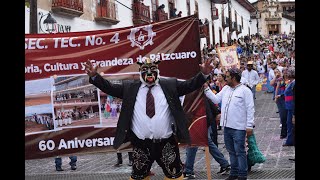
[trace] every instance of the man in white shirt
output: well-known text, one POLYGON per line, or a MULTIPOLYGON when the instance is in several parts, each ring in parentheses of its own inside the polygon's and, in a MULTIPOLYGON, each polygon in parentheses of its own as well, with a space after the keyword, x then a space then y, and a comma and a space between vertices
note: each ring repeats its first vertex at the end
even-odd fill
POLYGON ((183 180, 183 169, 180 157, 178 142, 190 144, 190 138, 187 124, 187 120, 179 98, 200 88, 206 82, 209 75, 213 68, 210 58, 200 65, 200 71, 197 75, 190 79, 185 81, 179 81, 175 78, 160 78, 160 72, 158 68, 159 61, 145 58, 141 61, 137 62, 139 64, 140 80, 123 80, 121 84, 115 84, 102 77, 97 71, 98 66, 94 67, 89 59, 85 65, 85 70, 89 77, 89 82, 105 93, 123 100, 122 107, 117 125, 116 134, 113 147, 117 149, 124 143, 130 141, 133 147, 133 162, 132 171, 130 179, 137 179, 142 180, 149 179, 149 172, 155 160, 162 169, 165 175, 165 180, 175 179, 178 180, 183 180), (171 127, 174 123, 174 128, 171 127))
POLYGON ((253 98, 256 99, 255 95, 256 91, 256 85, 259 83, 260 79, 258 74, 257 71, 253 70, 253 61, 248 61, 246 70, 243 71, 241 77, 242 75, 242 77, 240 81, 242 83, 250 88, 253 94, 253 98), (246 80, 242 80, 244 77, 245 79, 246 80))
POLYGON ((206 84, 205 85, 204 93, 213 103, 217 104, 222 102, 221 112, 221 116, 220 125, 224 127, 224 141, 228 152, 230 157, 231 169, 230 174, 227 180, 247 180, 247 169, 248 167, 245 147, 246 135, 248 136, 252 135, 254 123, 254 102, 252 93, 249 88, 244 85, 240 83, 241 75, 240 69, 233 68, 226 71, 226 80, 228 84, 218 93, 214 94, 206 84))
MULTIPOLYGON (((274 71, 277 67, 278 67, 276 62, 274 61, 273 60, 270 64, 271 69, 269 71, 268 79, 270 83, 271 81, 272 80, 273 80, 275 76, 274 71)), ((274 85, 273 86, 273 92, 272 90, 273 94, 273 99, 274 101, 275 93, 276 84, 274 85)), ((282 73, 282 69, 278 69, 281 71, 282 73)))

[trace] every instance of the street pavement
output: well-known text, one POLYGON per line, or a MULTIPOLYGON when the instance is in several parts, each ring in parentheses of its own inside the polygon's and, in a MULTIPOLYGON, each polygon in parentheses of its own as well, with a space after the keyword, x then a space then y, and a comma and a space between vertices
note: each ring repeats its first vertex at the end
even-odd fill
MULTIPOLYGON (((272 93, 266 93, 262 91, 256 94, 257 99, 255 101, 255 126, 254 131, 259 149, 266 156, 266 161, 261 164, 256 164, 252 167, 252 171, 248 175, 248 179, 252 179, 269 180, 273 179, 282 180, 291 180, 295 179, 295 162, 288 159, 295 158, 295 148, 291 146, 282 147, 284 139, 280 139, 280 121, 276 105, 272 100, 272 93)), ((54 157, 34 160, 25 160, 25 180, 54 180, 59 179, 66 180, 105 179, 126 180, 130 177, 131 167, 127 165, 128 161, 128 156, 127 152, 123 152, 123 165, 120 167, 113 167, 117 160, 116 153, 101 153, 78 155, 77 170, 74 171, 70 170, 69 161, 69 157, 62 157, 63 164, 62 167, 65 170, 60 172, 55 171, 54 157)), ((196 157, 194 168, 196 179, 207 179, 206 170, 205 153, 204 148, 199 148, 196 157)), ((210 156, 211 160, 211 175, 212 179, 225 179, 228 175, 216 175, 220 168, 217 162, 210 156)), ((218 132, 218 138, 219 148, 226 158, 229 160, 229 156, 224 145, 223 138, 223 129, 218 132)), ((160 179, 162 180, 164 176, 160 167, 155 162, 150 170, 156 173, 151 179, 155 180, 160 179)), ((185 162, 185 149, 181 146, 180 153, 182 162, 185 162)))

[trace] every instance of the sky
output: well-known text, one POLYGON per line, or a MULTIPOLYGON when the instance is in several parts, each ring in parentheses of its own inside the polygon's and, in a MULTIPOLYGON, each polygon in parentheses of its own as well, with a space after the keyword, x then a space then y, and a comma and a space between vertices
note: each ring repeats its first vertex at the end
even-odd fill
POLYGON ((51 91, 51 79, 49 78, 44 78, 46 79, 42 79, 27 81, 25 81, 25 95, 34 94, 39 94, 47 91, 51 91))
POLYGON ((30 116, 34 114, 35 113, 39 114, 46 113, 52 113, 52 104, 43 104, 39 105, 31 106, 26 106, 25 109, 25 116, 30 116))

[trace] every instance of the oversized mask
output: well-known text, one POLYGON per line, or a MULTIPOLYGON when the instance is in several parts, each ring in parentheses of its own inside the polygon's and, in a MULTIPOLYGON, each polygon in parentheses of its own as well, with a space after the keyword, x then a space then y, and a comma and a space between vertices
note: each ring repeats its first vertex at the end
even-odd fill
POLYGON ((146 84, 149 86, 156 84, 159 80, 160 77, 159 73, 158 64, 161 62, 158 60, 152 60, 148 58, 144 58, 144 61, 139 61, 136 63, 140 65, 139 69, 140 73, 140 78, 141 82, 146 84))

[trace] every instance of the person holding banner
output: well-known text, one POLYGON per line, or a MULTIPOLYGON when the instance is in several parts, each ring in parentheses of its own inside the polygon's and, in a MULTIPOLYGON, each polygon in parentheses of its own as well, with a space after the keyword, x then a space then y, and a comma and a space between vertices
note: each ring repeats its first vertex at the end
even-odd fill
POLYGON ((162 169, 165 175, 165 180, 174 179, 183 180, 183 174, 182 176, 183 166, 180 157, 178 142, 183 143, 190 143, 190 138, 188 129, 186 116, 181 104, 179 97, 192 92, 202 87, 214 67, 210 64, 212 60, 207 60, 203 63, 199 65, 201 71, 191 79, 184 81, 179 81, 175 78, 160 78, 160 72, 158 68, 160 61, 147 58, 142 58, 142 60, 137 62, 139 64, 140 80, 125 80, 120 84, 114 84, 102 77, 97 71, 99 65, 94 67, 89 59, 85 64, 85 71, 89 76, 89 82, 97 87, 102 91, 115 97, 123 99, 123 104, 117 126, 116 134, 113 147, 117 149, 124 143, 130 141, 133 148, 133 169, 130 179, 150 179, 148 174, 154 161, 156 161, 162 169), (175 134, 172 128, 172 123, 175 124, 175 134))
MULTIPOLYGON (((217 122, 220 121, 221 114, 220 113, 220 107, 214 104, 206 97, 204 97, 205 104, 206 108, 206 116, 208 132, 208 144, 209 152, 215 160, 219 163, 220 167, 219 173, 218 171, 217 174, 223 175, 229 172, 230 170, 230 165, 228 161, 221 152, 218 148, 218 142, 217 135, 218 137, 217 128, 217 122)), ((190 146, 186 148, 186 157, 184 173, 183 172, 185 180, 186 179, 194 179, 196 178, 193 169, 194 171, 194 163, 196 155, 198 148, 197 146, 190 146)), ((210 85, 208 82, 208 86, 210 87, 210 85)))
POLYGON ((254 124, 254 104, 253 95, 249 88, 244 85, 240 83, 241 75, 241 70, 237 68, 229 68, 226 73, 226 79, 228 83, 218 94, 214 94, 206 84, 205 86, 204 93, 212 102, 216 104, 222 102, 221 115, 220 125, 224 127, 224 140, 226 148, 229 153, 231 166, 230 176, 225 180, 247 180, 247 169, 248 169, 245 145, 246 140, 246 136, 252 135, 254 124))

